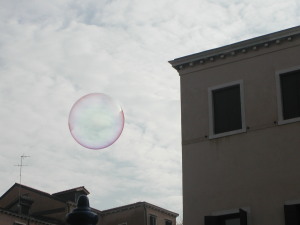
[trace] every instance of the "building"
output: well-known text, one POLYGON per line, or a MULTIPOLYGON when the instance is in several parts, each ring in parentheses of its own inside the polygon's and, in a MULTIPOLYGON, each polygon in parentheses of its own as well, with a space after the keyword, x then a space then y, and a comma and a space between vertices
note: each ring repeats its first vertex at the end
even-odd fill
POLYGON ((180 74, 181 94, 183 179, 183 217, 185 225, 285 225, 300 225, 300 84, 300 26, 222 47, 175 59, 169 62, 180 74))
MULTIPOLYGON (((88 195, 89 193, 83 186, 52 194, 47 193, 27 186, 21 185, 16 183, 5 193, 0 198, 0 225, 66 225, 65 219, 67 214, 73 211, 76 206, 77 199, 81 195, 88 195)), ((175 225, 178 214, 146 202, 139 202, 119 207, 102 211, 92 208, 92 211, 98 214, 99 218, 98 225, 175 225)))
POLYGON ((102 211, 101 212, 101 218, 102 222, 101 225, 131 225, 129 224, 138 225, 176 225, 176 218, 178 214, 170 211, 151 204, 146 202, 138 202, 136 203, 119 207, 102 211))

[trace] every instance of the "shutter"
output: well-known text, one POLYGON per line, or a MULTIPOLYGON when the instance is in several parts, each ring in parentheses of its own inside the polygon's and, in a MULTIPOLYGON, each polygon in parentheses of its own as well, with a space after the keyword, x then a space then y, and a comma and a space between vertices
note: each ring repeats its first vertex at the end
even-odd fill
POLYGON ((294 71, 292 72, 291 72, 280 75, 281 90, 282 100, 282 105, 283 119, 287 120, 288 119, 297 118, 295 117, 300 117, 300 71, 294 71))
POLYGON ((205 218, 205 225, 219 225, 218 222, 218 217, 216 216, 205 216, 204 220, 205 218))
POLYGON ((150 225, 156 225, 156 217, 151 215, 150 216, 150 225))
POLYGON ((300 225, 300 209, 299 211, 300 205, 284 205, 285 221, 285 225, 300 225))
POLYGON ((247 225, 247 212, 241 209, 239 209, 240 217, 240 224, 243 225, 247 225))
POLYGON ((242 129, 241 107, 240 90, 240 84, 232 86, 215 90, 212 92, 213 98, 213 103, 214 133, 216 134, 236 130, 242 129))

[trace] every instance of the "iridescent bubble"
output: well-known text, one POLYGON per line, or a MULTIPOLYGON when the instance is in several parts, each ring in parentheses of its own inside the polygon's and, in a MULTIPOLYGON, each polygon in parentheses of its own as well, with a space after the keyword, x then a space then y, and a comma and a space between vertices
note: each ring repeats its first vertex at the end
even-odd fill
POLYGON ((93 93, 84 96, 77 101, 73 106, 70 112, 69 119, 69 127, 71 134, 76 141, 81 145, 87 148, 92 149, 102 149, 107 147, 111 145, 118 139, 122 132, 124 125, 124 116, 123 112, 121 108, 112 98, 107 95, 100 93, 93 93))

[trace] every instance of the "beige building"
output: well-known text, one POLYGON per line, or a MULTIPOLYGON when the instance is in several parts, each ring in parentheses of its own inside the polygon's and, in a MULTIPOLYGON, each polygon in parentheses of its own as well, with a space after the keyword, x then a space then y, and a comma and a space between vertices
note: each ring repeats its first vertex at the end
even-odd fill
MULTIPOLYGON (((89 193, 83 186, 52 194, 47 193, 27 186, 21 185, 16 183, 5 193, 0 198, 0 225, 64 225, 66 224, 65 220, 68 213, 72 212, 76 205, 77 200, 80 195, 88 195, 89 193)), ((175 225, 178 214, 146 202, 139 202, 119 207, 102 211, 92 208, 92 211, 98 214, 99 219, 97 225, 175 225)))
POLYGON ((300 26, 289 29, 191 55, 175 59, 170 62, 180 75, 181 91, 182 140, 183 174, 183 217, 185 225, 299 225, 300 221, 300 92, 300 26))
POLYGON ((131 225, 129 224, 138 225, 176 225, 176 218, 178 214, 170 211, 151 204, 146 202, 138 202, 136 203, 119 207, 102 211, 101 212, 101 225, 131 225))
POLYGON ((21 215, 17 213, 13 213, 9 211, 0 209, 0 224, 3 225, 30 225, 54 225, 53 223, 49 223, 45 221, 39 220, 25 215, 21 215))

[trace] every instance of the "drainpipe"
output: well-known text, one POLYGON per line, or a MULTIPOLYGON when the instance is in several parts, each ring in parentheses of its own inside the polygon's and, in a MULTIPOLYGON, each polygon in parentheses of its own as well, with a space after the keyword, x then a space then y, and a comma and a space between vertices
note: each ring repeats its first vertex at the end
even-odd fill
POLYGON ((147 214, 146 205, 144 201, 144 215, 145 221, 145 225, 148 225, 147 214))

